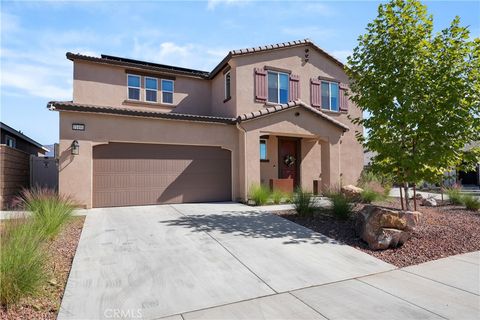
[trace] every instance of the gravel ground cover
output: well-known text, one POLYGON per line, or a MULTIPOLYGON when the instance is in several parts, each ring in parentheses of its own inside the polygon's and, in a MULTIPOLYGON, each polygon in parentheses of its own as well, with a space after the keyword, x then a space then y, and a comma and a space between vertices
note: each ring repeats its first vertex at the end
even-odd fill
MULTIPOLYGON (((312 217, 299 217, 294 210, 274 212, 275 214, 320 233, 354 247, 393 265, 400 267, 408 266, 453 255, 480 250, 480 212, 469 211, 462 207, 445 204, 441 204, 437 207, 429 207, 417 206, 418 211, 422 212, 422 221, 410 239, 402 247, 378 251, 370 250, 365 242, 355 235, 354 224, 354 217, 345 221, 338 220, 325 214, 317 214, 312 217)), ((400 205, 399 201, 374 203, 379 205, 398 209, 400 205)), ((363 206, 358 204, 353 211, 358 212, 363 206)))
POLYGON ((48 251, 51 257, 49 260, 48 270, 51 270, 50 280, 41 290, 38 297, 24 299, 17 305, 8 309, 0 308, 0 319, 56 319, 65 287, 79 240, 81 233, 85 217, 73 217, 58 236, 48 244, 48 251))

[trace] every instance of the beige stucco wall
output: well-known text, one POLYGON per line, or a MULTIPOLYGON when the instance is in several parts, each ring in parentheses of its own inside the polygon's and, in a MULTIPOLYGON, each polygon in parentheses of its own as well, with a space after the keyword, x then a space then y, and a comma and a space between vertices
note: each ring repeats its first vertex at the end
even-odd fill
POLYGON ((68 112, 60 112, 60 143, 59 184, 60 192, 71 195, 81 206, 92 207, 92 150, 93 146, 110 142, 124 142, 199 145, 218 146, 232 151, 232 199, 240 198, 238 187, 238 169, 239 165, 237 128, 232 125, 179 121, 134 117, 68 112), (80 148, 80 155, 71 156, 70 145, 74 139, 79 140, 80 148), (84 132, 71 130, 71 123, 83 123, 87 127, 84 132))
POLYGON ((343 83, 348 84, 348 78, 342 68, 331 60, 310 47, 309 62, 304 62, 304 46, 258 53, 238 56, 233 58, 236 65, 236 72, 238 96, 236 102, 237 115, 255 111, 264 107, 264 103, 255 102, 254 85, 254 68, 263 68, 267 66, 289 70, 292 74, 300 75, 300 99, 310 105, 310 78, 324 77, 331 78, 343 83))
POLYGON ((314 180, 320 180, 325 184, 339 184, 341 173, 348 172, 349 168, 341 168, 340 158, 342 130, 307 110, 300 107, 261 118, 245 122, 237 126, 231 125, 168 120, 71 112, 60 112, 60 179, 60 192, 73 196, 81 206, 92 207, 92 151, 94 146, 111 142, 124 142, 218 146, 232 151, 232 199, 237 200, 245 200, 250 186, 270 177, 261 174, 261 166, 266 164, 271 166, 268 175, 274 178, 278 169, 277 148, 275 135, 302 137, 301 150, 300 184, 304 189, 312 190, 314 180), (271 163, 260 163, 259 154, 259 143, 260 135, 271 134, 268 151, 271 156, 271 163), (80 144, 80 155, 71 156, 70 145, 75 138, 80 144), (71 130, 71 123, 83 123, 87 127, 84 132, 71 130))
MULTIPOLYGON (((211 114, 211 82, 206 80, 191 77, 175 76, 174 85, 174 101, 173 105, 154 103, 131 101, 127 101, 127 75, 126 68, 112 65, 94 63, 81 60, 76 60, 74 64, 73 100, 75 103, 117 107, 131 107, 137 109, 152 110, 169 112, 197 114, 203 114, 207 115, 211 114)), ((144 88, 144 78, 142 75, 141 82, 141 100, 144 100, 145 93, 144 88)), ((160 80, 163 75, 155 73, 149 73, 149 76, 158 78, 158 86, 160 90, 160 80)), ((159 91, 157 97, 159 101, 161 96, 159 91)))
MULTIPOLYGON (((302 107, 299 107, 245 122, 240 125, 246 131, 247 147, 246 151, 248 159, 246 166, 245 179, 243 183, 248 187, 263 182, 268 183, 268 179, 277 177, 278 163, 278 155, 272 155, 271 152, 277 152, 277 146, 269 148, 268 153, 274 160, 270 163, 260 163, 259 154, 259 144, 260 136, 265 135, 289 136, 302 138, 301 145, 300 186, 307 190, 313 190, 313 180, 320 180, 324 183, 333 184, 339 184, 341 175, 340 152, 340 140, 344 131, 338 127, 302 107), (330 156, 327 158, 322 158, 323 153, 330 156), (260 169, 268 169, 264 171, 260 169)), ((274 141, 271 145, 277 145, 274 141)))
MULTIPOLYGON (((255 102, 254 81, 254 68, 263 68, 267 66, 280 68, 289 70, 294 74, 300 75, 300 99, 310 105, 310 79, 321 77, 331 78, 348 85, 349 79, 342 68, 324 55, 310 47, 309 62, 304 62, 304 54, 305 46, 298 47, 234 57, 236 76, 236 89, 237 95, 234 106, 236 115, 257 111, 265 107, 265 103, 255 102)), ((353 118, 362 116, 361 110, 349 101, 349 113, 322 111, 333 118, 347 125, 351 129, 341 137, 341 148, 335 152, 339 151, 340 162, 341 184, 356 184, 363 167, 363 149, 354 136, 356 131, 363 132, 363 127, 353 124, 348 118, 349 114, 353 118)), ((319 154, 320 147, 316 146, 312 154, 319 154)), ((304 174, 309 170, 304 170, 301 176, 305 179, 304 174)))
POLYGON ((236 66, 234 60, 229 63, 230 67, 231 83, 231 99, 225 102, 225 84, 224 73, 223 71, 227 69, 227 66, 216 75, 211 81, 212 98, 211 103, 211 114, 213 115, 225 117, 236 117, 236 113, 235 106, 237 98, 236 92, 236 87, 237 83, 236 78, 236 66))
MULTIPOLYGON (((150 143, 164 143, 220 146, 232 151, 232 187, 234 200, 245 199, 250 185, 262 182, 268 184, 269 179, 278 177, 277 136, 293 136, 302 138, 301 147, 302 160, 300 170, 300 182, 303 188, 311 191, 314 180, 321 180, 323 187, 344 184, 355 184, 363 167, 363 149, 354 136, 356 131, 362 131, 361 127, 352 124, 344 112, 324 112, 351 128, 343 133, 338 127, 303 108, 299 107, 268 116, 234 125, 216 124, 70 112, 60 112, 60 192, 72 194, 82 205, 91 206, 92 184, 92 149, 94 145, 112 141, 150 143), (270 162, 261 163, 259 159, 259 137, 266 134, 270 135, 268 142, 268 153, 270 162), (80 141, 80 155, 73 157, 68 149, 73 139, 80 141), (71 131, 72 122, 86 123, 86 132, 71 131), (295 117, 297 110, 301 115, 295 117)), ((127 95, 127 76, 125 68, 77 60, 74 64, 74 102, 78 103, 195 114, 215 115, 232 117, 264 108, 266 104, 254 102, 254 68, 268 66, 291 70, 295 74, 300 75, 301 99, 310 104, 310 78, 329 77, 348 84, 348 79, 340 66, 310 47, 310 59, 306 64, 303 59, 305 46, 234 57, 229 63, 231 67, 231 100, 224 102, 224 79, 222 69, 213 80, 205 80, 188 77, 176 76, 174 97, 175 107, 155 104, 125 102, 127 95)), ((353 117, 361 116, 361 111, 355 106, 350 104, 348 113, 353 117)))

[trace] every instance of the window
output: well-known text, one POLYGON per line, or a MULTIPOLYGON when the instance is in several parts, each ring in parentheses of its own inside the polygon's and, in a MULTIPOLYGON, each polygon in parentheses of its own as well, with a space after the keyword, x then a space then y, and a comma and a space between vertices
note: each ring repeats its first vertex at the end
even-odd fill
POLYGON ((332 82, 322 81, 321 84, 321 101, 322 109, 333 111, 338 111, 339 109, 339 87, 338 83, 332 82))
POLYGON ((140 96, 141 80, 140 76, 134 75, 128 75, 128 99, 133 100, 140 100, 140 96))
POLYGON ((158 83, 156 78, 145 77, 145 98, 147 102, 157 102, 157 97, 158 83))
POLYGON ((171 80, 163 80, 161 81, 162 91, 162 103, 171 104, 173 104, 173 98, 174 86, 174 82, 171 80))
POLYGON ((225 100, 231 98, 231 78, 230 71, 226 73, 225 73, 224 77, 225 87, 225 100))
POLYGON ((287 103, 289 95, 289 74, 283 73, 268 71, 268 102, 281 103, 287 103))
POLYGON ((5 144, 10 147, 12 148, 16 148, 16 139, 7 135, 5 137, 5 144))
POLYGON ((267 144, 266 140, 262 139, 260 141, 260 160, 267 160, 267 144))

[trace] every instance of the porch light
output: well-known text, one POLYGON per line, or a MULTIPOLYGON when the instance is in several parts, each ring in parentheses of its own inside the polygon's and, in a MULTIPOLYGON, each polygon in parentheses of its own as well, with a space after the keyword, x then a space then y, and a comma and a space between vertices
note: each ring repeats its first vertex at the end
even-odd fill
POLYGON ((71 145, 71 155, 79 155, 79 144, 77 140, 74 140, 71 145))

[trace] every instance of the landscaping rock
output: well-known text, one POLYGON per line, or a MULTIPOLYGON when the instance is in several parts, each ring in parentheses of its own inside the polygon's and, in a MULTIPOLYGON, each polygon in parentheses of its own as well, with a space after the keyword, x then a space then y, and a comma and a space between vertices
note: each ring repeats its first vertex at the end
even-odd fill
POLYGON ((348 185, 346 186, 342 186, 341 189, 341 193, 345 195, 349 200, 356 200, 360 199, 361 194, 363 191, 363 189, 352 185, 348 185))
POLYGON ((423 199, 421 203, 422 206, 436 207, 437 205, 436 199, 434 198, 425 198, 427 199, 423 199))
MULTIPOLYGON (((417 200, 421 200, 425 199, 423 195, 419 193, 416 193, 415 197, 417 200)), ((413 195, 412 196, 410 199, 414 200, 412 199, 414 198, 413 195)))
POLYGON ((380 250, 401 245, 411 237, 411 233, 419 223, 421 218, 421 213, 414 211, 403 211, 385 208, 372 205, 366 205, 357 215, 355 228, 357 235, 361 237, 369 246, 373 250, 380 250))

